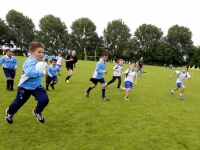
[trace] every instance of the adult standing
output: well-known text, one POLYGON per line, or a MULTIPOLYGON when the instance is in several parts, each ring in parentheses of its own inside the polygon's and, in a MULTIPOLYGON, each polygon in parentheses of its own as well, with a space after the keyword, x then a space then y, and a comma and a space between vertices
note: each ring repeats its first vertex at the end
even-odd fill
POLYGON ((68 71, 68 75, 65 80, 65 82, 69 83, 69 80, 73 74, 73 63, 74 65, 77 61, 76 52, 77 51, 73 50, 71 55, 69 55, 67 56, 65 61, 66 63, 66 67, 68 71))
POLYGON ((142 76, 143 70, 143 57, 141 57, 138 62, 137 65, 138 63, 138 68, 136 72, 140 71, 140 75, 138 76, 142 76))

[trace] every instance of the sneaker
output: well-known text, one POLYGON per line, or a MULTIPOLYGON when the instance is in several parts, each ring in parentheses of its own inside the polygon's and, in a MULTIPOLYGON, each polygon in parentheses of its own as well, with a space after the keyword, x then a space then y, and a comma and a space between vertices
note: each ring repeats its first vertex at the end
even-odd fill
POLYGON ((46 91, 49 91, 48 87, 47 89, 46 87, 46 91))
POLYGON ((6 111, 6 121, 10 124, 14 123, 13 122, 13 115, 8 114, 8 109, 10 108, 7 108, 6 111))
POLYGON ((170 93, 172 95, 175 93, 171 90, 170 93))
POLYGON ((129 99, 126 95, 125 98, 126 100, 130 100, 129 99))
POLYGON ((45 120, 41 113, 36 113, 34 109, 33 111, 33 116, 34 114, 37 118, 37 119, 40 123, 44 123, 45 121, 45 120))
POLYGON ((52 84, 50 84, 51 87, 54 91, 54 85, 52 84))
POLYGON ((105 101, 111 100, 109 98, 105 97, 101 99, 105 101))
POLYGON ((66 80, 66 83, 69 83, 69 80, 66 80))
POLYGON ((184 100, 184 96, 182 95, 180 95, 180 97, 183 101, 184 100))
POLYGON ((89 97, 89 92, 85 91, 85 96, 88 97, 89 97))
POLYGON ((12 89, 11 87, 10 91, 14 91, 13 87, 12 89))
POLYGON ((60 76, 61 76, 61 74, 57 74, 60 76))
POLYGON ((9 91, 9 88, 6 88, 6 91, 9 91))

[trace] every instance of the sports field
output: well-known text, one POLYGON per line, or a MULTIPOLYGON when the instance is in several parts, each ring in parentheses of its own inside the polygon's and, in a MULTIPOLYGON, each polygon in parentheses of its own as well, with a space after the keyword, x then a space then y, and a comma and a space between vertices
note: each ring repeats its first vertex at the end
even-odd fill
MULTIPOLYGON (((1 85, 0 89, 0 150, 86 150, 90 149, 99 150, 188 150, 200 150, 200 93, 199 89, 200 77, 200 71, 189 71, 190 75, 193 75, 191 79, 184 82, 186 89, 184 93, 184 100, 179 99, 179 94, 180 90, 176 91, 174 95, 170 95, 170 90, 176 86, 176 75, 170 80, 169 78, 174 69, 170 70, 166 68, 154 66, 144 66, 145 74, 138 78, 138 84, 134 86, 133 90, 129 96, 130 101, 124 99, 125 91, 120 92, 116 90, 117 82, 109 85, 106 91, 106 96, 110 98, 110 101, 101 101, 101 85, 91 91, 89 98, 85 97, 84 92, 91 84, 89 80, 93 73, 97 62, 85 61, 80 61, 75 69, 69 84, 64 82, 67 72, 63 61, 61 76, 57 76, 59 81, 54 90, 48 91, 50 102, 43 113, 46 122, 43 124, 39 123, 33 115, 32 110, 36 107, 36 102, 33 97, 14 115, 14 124, 8 124, 5 119, 5 111, 8 106, 16 95, 16 91, 12 92, 6 92, 5 87, 6 79, 4 75, 2 67, 0 73, 0 81, 1 85)), ((17 73, 15 80, 15 91, 22 71, 22 64, 26 57, 17 57, 19 63, 17 73)), ((105 75, 106 82, 112 78, 114 64, 107 62, 108 75, 105 75)), ((130 68, 126 63, 123 70, 130 68)), ((43 80, 43 86, 45 86, 45 77, 43 80)), ((124 76, 121 77, 124 81, 124 76)), ((181 69, 179 66, 177 69, 181 69)))

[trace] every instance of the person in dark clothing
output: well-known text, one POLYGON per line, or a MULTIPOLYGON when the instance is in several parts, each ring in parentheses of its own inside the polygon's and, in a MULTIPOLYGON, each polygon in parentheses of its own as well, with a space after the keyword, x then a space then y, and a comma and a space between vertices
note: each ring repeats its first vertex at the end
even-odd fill
POLYGON ((70 76, 71 77, 73 74, 73 66, 77 61, 76 52, 77 51, 73 50, 71 55, 69 55, 67 56, 65 61, 66 63, 66 67, 68 71, 68 75, 65 80, 65 82, 69 83, 70 76))

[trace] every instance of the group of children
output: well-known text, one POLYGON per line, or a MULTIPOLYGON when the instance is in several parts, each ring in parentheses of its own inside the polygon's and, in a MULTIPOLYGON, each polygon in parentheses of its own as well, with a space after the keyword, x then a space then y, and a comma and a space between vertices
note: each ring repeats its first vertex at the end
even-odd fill
MULTIPOLYGON (((23 66, 23 71, 18 86, 17 93, 16 97, 6 110, 6 121, 11 124, 13 123, 13 117, 17 112, 27 101, 31 95, 34 96, 37 102, 35 109, 33 109, 33 114, 41 124, 45 122, 42 112, 47 105, 48 105, 49 99, 46 91, 48 90, 49 84, 53 90, 54 89, 54 85, 58 82, 57 75, 55 74, 59 74, 61 65, 59 66, 57 65, 58 59, 52 59, 51 64, 44 71, 40 70, 36 70, 35 67, 36 63, 44 59, 44 52, 45 46, 40 42, 31 42, 29 45, 29 49, 30 55, 24 63, 23 66), (42 86, 42 77, 46 75, 46 90, 45 90, 42 86)), ((91 90, 96 87, 99 81, 102 85, 102 100, 108 101, 110 99, 106 97, 106 87, 113 83, 117 78, 118 80, 117 90, 121 90, 120 86, 121 84, 121 74, 125 75, 124 89, 126 92, 125 99, 129 100, 128 96, 131 91, 133 86, 133 82, 137 85, 137 71, 135 71, 135 64, 130 64, 130 68, 123 72, 122 73, 123 65, 123 61, 121 58, 118 63, 118 64, 114 66, 113 71, 114 69, 113 78, 107 83, 105 82, 103 74, 107 74, 109 72, 105 69, 106 67, 106 62, 108 58, 108 54, 104 52, 96 66, 95 70, 91 79, 90 80, 93 84, 85 91, 85 95, 88 97, 91 90)), ((16 70, 18 64, 16 58, 12 56, 12 52, 9 48, 4 56, 0 59, 0 65, 3 65, 3 69, 6 77, 7 77, 7 82, 6 91, 13 91, 14 79, 16 70)), ((177 89, 182 88, 181 95, 180 93, 180 98, 183 99, 183 93, 185 89, 183 82, 186 79, 190 79, 191 77, 187 71, 187 67, 183 65, 182 71, 176 71, 170 76, 170 80, 176 72, 178 74, 177 83, 177 87, 170 91, 172 95, 177 89)), ((66 66, 69 72, 68 76, 67 76, 66 80, 70 78, 73 73, 73 66, 70 65, 76 62, 77 62, 76 53, 74 50, 71 55, 66 60, 66 66), (70 64, 68 62, 72 62, 70 64)))

